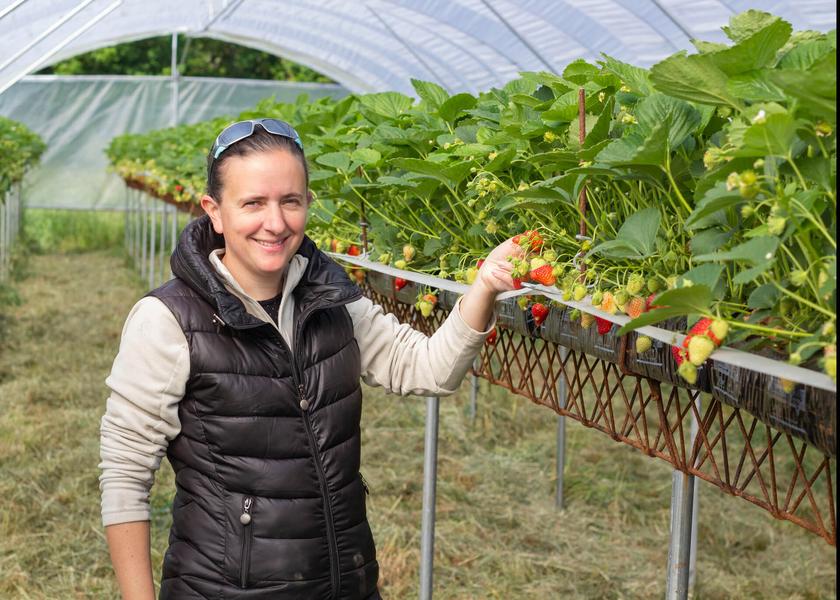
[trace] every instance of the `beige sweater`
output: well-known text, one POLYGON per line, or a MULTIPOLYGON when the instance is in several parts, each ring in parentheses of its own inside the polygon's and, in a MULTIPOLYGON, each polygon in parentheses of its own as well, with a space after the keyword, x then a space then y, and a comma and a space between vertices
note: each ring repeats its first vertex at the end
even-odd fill
MULTIPOLYGON (((100 426, 100 480, 102 519, 104 525, 150 520, 149 493, 168 444, 179 432, 178 403, 183 396, 190 370, 188 345, 183 332, 172 314, 159 299, 147 297, 137 302, 130 312, 123 328, 119 351, 106 382, 111 391, 100 426)), ((430 338, 404 324, 365 297, 347 305, 361 353, 361 376, 367 385, 384 387, 388 392, 404 395, 448 395, 456 390, 495 323, 493 318, 485 332, 475 331, 462 320, 457 304, 445 322, 430 338)), ((294 301, 291 292, 300 280, 307 264, 306 258, 296 254, 289 265, 283 290, 279 316, 279 331, 290 347, 294 301)), ((217 250, 210 255, 211 263, 224 280, 226 288, 241 300, 249 313, 267 322, 272 322, 261 306, 244 292, 220 260, 223 251, 217 250)))

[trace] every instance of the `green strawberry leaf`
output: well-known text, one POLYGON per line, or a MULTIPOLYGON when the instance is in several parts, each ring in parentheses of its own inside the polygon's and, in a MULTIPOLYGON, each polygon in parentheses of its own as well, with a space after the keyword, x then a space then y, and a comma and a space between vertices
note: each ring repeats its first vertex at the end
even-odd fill
POLYGON ((725 183, 719 183, 705 193, 705 194, 697 203, 694 210, 686 220, 685 227, 689 229, 701 228, 703 225, 707 226, 710 224, 702 219, 719 211, 733 207, 744 201, 737 189, 730 191, 726 189, 725 183))
POLYGON ((441 86, 435 83, 414 79, 410 79, 411 83, 418 95, 429 107, 433 111, 437 110, 449 97, 448 92, 441 86))
POLYGON ((685 272, 677 279, 677 287, 686 287, 686 282, 691 282, 688 287, 692 287, 695 285, 701 285, 706 287, 712 291, 714 298, 719 300, 723 298, 726 292, 726 288, 721 278, 724 270, 723 265, 709 264, 705 264, 693 268, 685 272))
POLYGON ((772 284, 768 283, 755 288, 749 297, 747 303, 749 308, 758 309, 771 309, 776 305, 780 293, 776 287, 772 284))
POLYGON ((328 153, 322 154, 315 159, 316 163, 333 168, 339 171, 345 172, 349 169, 350 163, 350 157, 347 153, 341 152, 332 152, 328 153))
POLYGON ((767 67, 776 56, 777 52, 781 49, 790 37, 792 30, 791 24, 774 16, 771 20, 766 21, 764 26, 754 31, 729 48, 708 54, 717 67, 723 72, 730 76, 752 70, 767 67))
POLYGON ((741 110, 741 102, 727 90, 728 77, 714 62, 708 54, 687 55, 683 50, 652 66, 650 78, 657 91, 678 98, 704 104, 727 105, 737 110, 741 110))
POLYGON ((651 256, 656 250, 656 238, 660 223, 660 213, 658 209, 650 207, 629 215, 617 233, 615 240, 605 241, 592 248, 591 253, 609 257, 626 258, 645 258, 651 256))
POLYGON ((466 93, 459 93, 449 98, 442 104, 438 110, 438 114, 446 121, 453 124, 460 116, 463 116, 464 111, 474 108, 477 102, 476 98, 470 94, 466 93))
POLYGON ((784 157, 789 153, 796 137, 796 124, 793 118, 787 113, 775 113, 766 117, 763 122, 757 122, 749 126, 744 133, 742 145, 734 154, 736 156, 761 157, 770 155, 784 157))
POLYGON ((757 277, 765 272, 772 267, 775 261, 773 260, 768 260, 758 265, 742 271, 735 276, 732 281, 737 285, 742 285, 754 281, 757 277))
POLYGON ((369 166, 378 164, 382 157, 380 152, 371 148, 357 148, 351 153, 350 158, 355 162, 369 166))
POLYGON ((764 266, 768 262, 773 260, 780 243, 780 238, 773 236, 764 236, 760 237, 756 237, 746 242, 740 244, 727 251, 722 251, 693 257, 694 262, 723 261, 733 260, 736 261, 744 261, 755 266, 760 265, 764 266))
POLYGON ((409 110, 413 105, 414 99, 409 96, 396 92, 382 92, 380 93, 372 93, 359 96, 358 100, 366 115, 372 114, 390 119, 394 119, 409 110))
POLYGON ((690 249, 692 253, 698 255, 711 253, 725 245, 732 236, 732 232, 723 230, 716 228, 711 228, 695 234, 689 243, 690 249))
POLYGON ((622 82, 632 90, 640 93, 645 96, 649 95, 654 91, 650 81, 650 73, 645 69, 628 64, 602 53, 603 59, 600 63, 608 71, 619 77, 622 82))

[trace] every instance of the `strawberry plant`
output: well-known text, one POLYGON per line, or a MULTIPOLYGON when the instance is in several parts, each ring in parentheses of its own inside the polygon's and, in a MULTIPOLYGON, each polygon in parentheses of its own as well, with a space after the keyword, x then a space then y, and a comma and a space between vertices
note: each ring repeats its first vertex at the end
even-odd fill
POLYGON ((45 149, 45 145, 39 136, 20 123, 0 116, 0 201, 2 201, 5 191, 12 185, 21 180, 26 170, 36 163, 45 149))
MULTIPOLYGON (((527 72, 503 87, 477 94, 450 94, 432 82, 412 81, 418 99, 390 92, 281 104, 266 101, 238 117, 274 116, 296 124, 311 164, 310 184, 315 197, 308 232, 320 247, 340 252, 361 247, 359 221, 368 223, 369 252, 382 263, 467 283, 476 278, 478 260, 500 241, 514 236, 528 256, 513 265, 516 287, 529 280, 560 289, 565 299, 585 300, 611 314, 627 314, 633 319, 619 333, 685 316, 690 325, 702 317, 727 326, 726 343, 834 374, 836 349, 836 33, 796 32, 784 20, 756 10, 734 16, 725 30, 731 44, 696 42, 697 53, 679 52, 646 70, 605 56, 595 64, 575 60, 560 73, 527 72), (580 142, 578 91, 583 88, 586 130, 580 142), (585 187, 586 211, 578 202, 585 187)), ((142 180, 151 192, 194 203, 204 187, 204 156, 215 135, 230 119, 218 120, 114 139, 108 152, 115 170, 127 179, 142 180)), ((718 345, 706 334, 697 338, 693 361, 679 348, 681 373, 696 378, 696 362, 718 345)), ((597 323, 583 311, 581 326, 597 323)))

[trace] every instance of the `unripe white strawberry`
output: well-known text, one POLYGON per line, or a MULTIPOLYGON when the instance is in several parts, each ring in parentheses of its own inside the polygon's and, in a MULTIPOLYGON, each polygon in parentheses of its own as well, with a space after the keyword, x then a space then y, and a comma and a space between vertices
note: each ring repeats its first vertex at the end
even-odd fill
POLYGON ((635 347, 637 354, 641 354, 649 350, 652 346, 652 341, 650 337, 642 335, 636 338, 635 347))
POLYGON ((693 365, 698 366, 702 365, 709 357, 716 347, 713 341, 705 335, 693 335, 689 341, 688 348, 688 354, 689 360, 693 365))
POLYGON ((573 296, 575 301, 581 301, 586 295, 587 290, 586 290, 585 286, 581 285, 575 285, 573 292, 573 296))
POLYGON ((695 384, 697 380, 697 370, 695 365, 688 361, 684 361, 679 365, 678 371, 679 375, 684 379, 690 384, 695 384))

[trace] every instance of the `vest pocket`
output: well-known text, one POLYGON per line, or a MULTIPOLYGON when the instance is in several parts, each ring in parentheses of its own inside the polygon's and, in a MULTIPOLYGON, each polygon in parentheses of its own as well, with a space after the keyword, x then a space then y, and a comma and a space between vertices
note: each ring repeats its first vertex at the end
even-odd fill
POLYGON ((242 529, 241 533, 242 537, 242 541, 240 559, 240 586, 246 589, 248 582, 248 575, 250 568, 252 533, 252 518, 253 498, 249 496, 243 497, 242 512, 239 518, 242 529))

